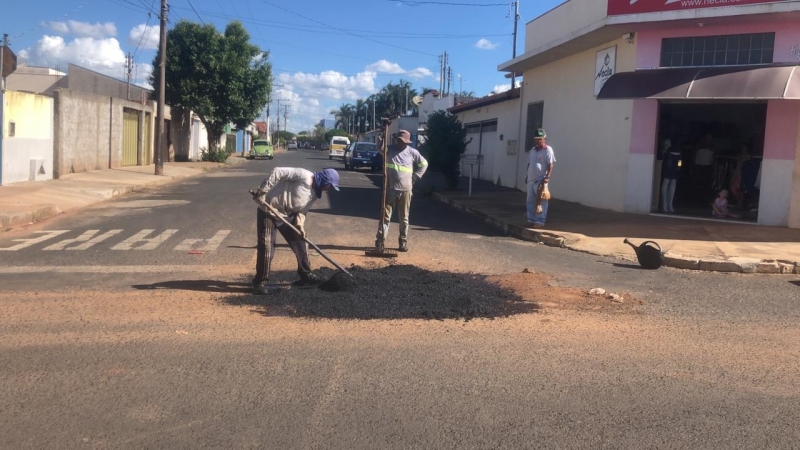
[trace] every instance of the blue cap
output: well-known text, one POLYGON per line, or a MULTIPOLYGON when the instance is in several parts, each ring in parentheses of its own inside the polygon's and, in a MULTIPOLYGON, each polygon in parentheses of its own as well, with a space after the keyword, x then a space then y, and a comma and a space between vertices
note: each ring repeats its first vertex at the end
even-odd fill
POLYGON ((337 171, 330 168, 326 168, 319 172, 314 172, 315 188, 315 193, 318 199, 322 197, 322 189, 328 186, 330 186, 337 191, 339 191, 339 175, 337 171))

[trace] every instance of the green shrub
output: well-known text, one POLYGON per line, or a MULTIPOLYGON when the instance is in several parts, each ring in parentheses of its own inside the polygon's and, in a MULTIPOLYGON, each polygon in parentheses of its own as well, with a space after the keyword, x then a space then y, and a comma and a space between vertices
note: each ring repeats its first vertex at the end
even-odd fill
POLYGON ((201 155, 202 161, 209 162, 223 163, 227 161, 227 160, 231 154, 230 150, 226 148, 221 148, 213 149, 209 151, 205 147, 201 147, 201 155))
POLYGON ((459 184, 461 163, 460 159, 467 149, 466 131, 457 117, 447 112, 437 111, 429 116, 427 135, 427 140, 424 147, 424 152, 430 166, 430 170, 442 173, 446 178, 449 189, 455 190, 459 184))

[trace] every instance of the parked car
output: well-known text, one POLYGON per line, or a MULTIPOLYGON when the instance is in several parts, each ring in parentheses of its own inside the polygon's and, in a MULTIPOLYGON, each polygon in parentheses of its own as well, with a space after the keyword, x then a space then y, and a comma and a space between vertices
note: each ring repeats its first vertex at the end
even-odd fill
POLYGON ((329 159, 333 159, 335 157, 339 157, 344 158, 344 154, 345 150, 350 144, 349 138, 340 136, 333 136, 330 142, 329 159))
POLYGON ((248 159, 265 158, 272 160, 274 157, 274 150, 269 141, 265 140, 254 140, 252 148, 248 155, 248 159))
POLYGON ((350 145, 345 151, 344 164, 346 170, 354 170, 360 167, 369 167, 372 171, 376 171, 380 169, 382 164, 382 157, 381 153, 378 149, 376 144, 367 142, 357 142, 350 145))
POLYGON ((322 143, 320 149, 322 151, 328 151, 329 149, 329 145, 326 143, 322 143))
POLYGON ((291 140, 293 141, 289 141, 287 145, 287 150, 298 150, 298 142, 295 140, 291 140))

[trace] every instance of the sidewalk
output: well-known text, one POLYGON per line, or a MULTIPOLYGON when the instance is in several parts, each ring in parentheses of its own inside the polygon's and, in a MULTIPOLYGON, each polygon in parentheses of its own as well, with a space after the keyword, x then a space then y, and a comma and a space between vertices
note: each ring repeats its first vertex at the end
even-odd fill
POLYGON ((800 229, 766 227, 746 224, 672 218, 613 212, 555 199, 550 202, 547 226, 542 230, 529 228, 525 215, 526 194, 520 191, 496 186, 490 182, 473 180, 473 196, 468 196, 464 180, 458 191, 434 191, 434 198, 481 217, 487 222, 518 238, 596 255, 615 257, 635 261, 635 252, 622 241, 627 237, 637 244, 649 240, 657 241, 666 253, 665 265, 675 268, 723 272, 800 274, 800 229))
POLYGON ((71 174, 66 175, 57 180, 42 182, 25 182, 0 187, 0 233, 11 227, 37 222, 70 210, 83 207, 127 193, 150 187, 167 184, 176 180, 199 175, 208 171, 240 164, 247 160, 234 154, 228 160, 229 164, 202 162, 168 162, 164 164, 164 176, 154 176, 154 166, 136 166, 71 174))

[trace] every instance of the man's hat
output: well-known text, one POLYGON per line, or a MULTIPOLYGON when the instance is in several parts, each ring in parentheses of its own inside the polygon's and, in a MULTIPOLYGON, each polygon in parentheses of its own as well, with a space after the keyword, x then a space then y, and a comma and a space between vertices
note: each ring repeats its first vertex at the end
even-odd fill
POLYGON ((400 130, 396 138, 396 139, 400 139, 407 144, 411 144, 411 136, 409 132, 405 130, 400 130))
POLYGON ((534 139, 541 138, 546 138, 547 136, 545 130, 541 128, 540 128, 536 130, 534 134, 534 139))

